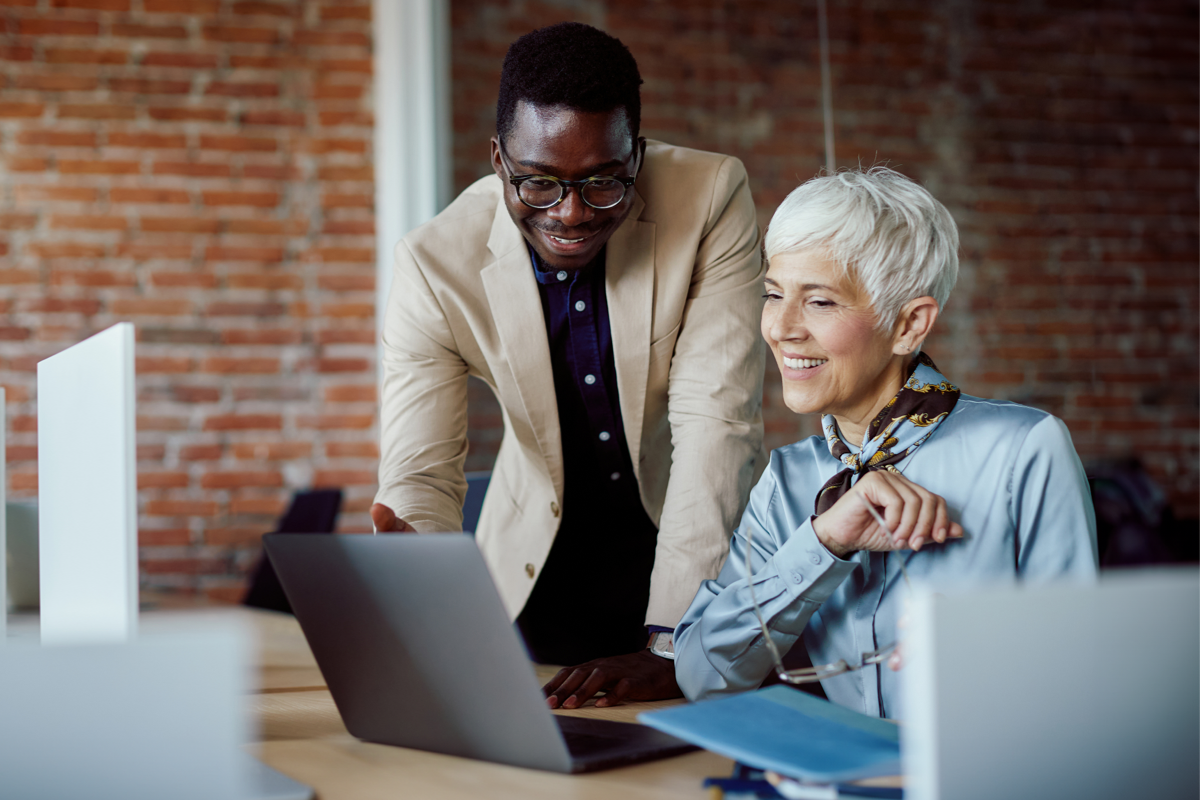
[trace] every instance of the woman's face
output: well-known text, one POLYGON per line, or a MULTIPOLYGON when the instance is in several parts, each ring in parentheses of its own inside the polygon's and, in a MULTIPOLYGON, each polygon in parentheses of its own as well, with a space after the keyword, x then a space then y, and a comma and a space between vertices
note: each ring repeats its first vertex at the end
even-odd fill
POLYGON ((875 312, 868 294, 820 249, 780 254, 771 260, 765 279, 766 296, 761 330, 774 355, 782 377, 784 402, 795 413, 818 413, 835 415, 845 436, 860 435, 877 412, 902 387, 904 356, 891 330, 877 330, 875 312))

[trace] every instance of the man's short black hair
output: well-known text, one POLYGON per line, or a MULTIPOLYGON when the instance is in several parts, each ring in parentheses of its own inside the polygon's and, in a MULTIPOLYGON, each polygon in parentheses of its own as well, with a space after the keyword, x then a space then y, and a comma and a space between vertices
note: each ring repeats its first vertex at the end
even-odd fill
POLYGON ((522 100, 538 106, 563 106, 585 112, 605 112, 624 107, 633 139, 637 141, 640 125, 640 86, 642 82, 636 62, 628 48, 617 39, 589 25, 572 22, 564 22, 533 31, 521 37, 510 46, 503 65, 497 108, 497 134, 503 141, 512 130, 517 104, 522 100))

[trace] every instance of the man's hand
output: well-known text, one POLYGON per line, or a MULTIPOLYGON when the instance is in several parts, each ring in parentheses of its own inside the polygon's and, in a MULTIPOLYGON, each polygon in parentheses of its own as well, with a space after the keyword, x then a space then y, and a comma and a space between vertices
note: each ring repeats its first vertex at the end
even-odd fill
POLYGON ((949 519, 945 500, 899 474, 878 470, 867 473, 829 509, 813 520, 813 528, 823 545, 839 558, 858 550, 882 552, 909 548, 917 550, 930 541, 944 543, 947 539, 962 538, 962 527, 949 519), (893 540, 875 521, 865 503, 878 510, 895 536, 893 540))
POLYGON ((370 515, 376 531, 380 533, 390 532, 407 533, 416 533, 415 529, 404 520, 397 517, 392 509, 382 503, 374 503, 370 509, 370 515))
POLYGON ((609 707, 617 705, 626 700, 657 700, 683 696, 675 680, 674 662, 653 654, 647 649, 630 654, 596 659, 581 665, 563 668, 543 687, 549 708, 573 709, 582 706, 600 690, 607 693, 596 701, 596 707, 609 707))

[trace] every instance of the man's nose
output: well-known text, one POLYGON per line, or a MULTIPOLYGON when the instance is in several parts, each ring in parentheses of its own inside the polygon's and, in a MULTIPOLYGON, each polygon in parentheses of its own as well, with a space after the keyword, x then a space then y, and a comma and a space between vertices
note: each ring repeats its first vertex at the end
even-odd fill
POLYGON ((595 215, 595 210, 583 202, 580 192, 578 187, 571 187, 567 189, 562 202, 547 211, 548 216, 566 227, 575 227, 585 224, 593 219, 595 215))

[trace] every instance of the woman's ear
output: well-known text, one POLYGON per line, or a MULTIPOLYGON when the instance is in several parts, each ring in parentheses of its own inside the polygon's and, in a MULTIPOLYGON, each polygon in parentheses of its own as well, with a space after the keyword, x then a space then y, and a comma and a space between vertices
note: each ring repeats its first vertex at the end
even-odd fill
POLYGON ((929 296, 922 296, 907 303, 901 311, 897 319, 892 351, 896 354, 905 354, 914 352, 919 349, 933 327, 939 315, 939 307, 937 301, 929 296))

